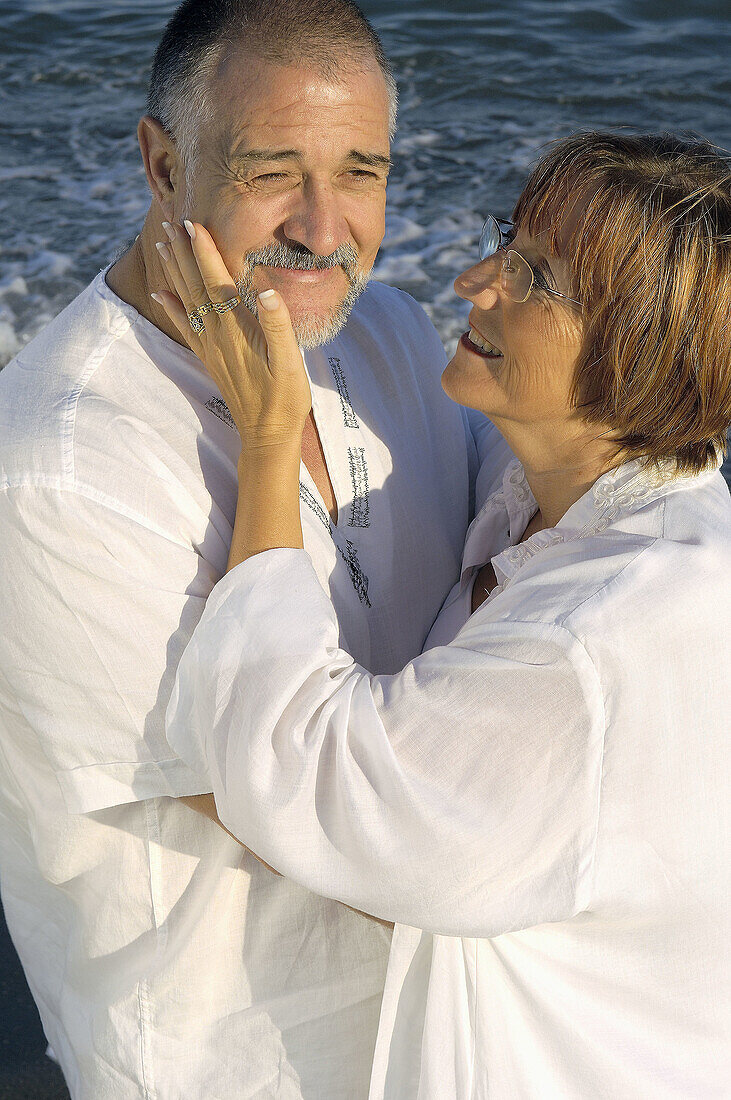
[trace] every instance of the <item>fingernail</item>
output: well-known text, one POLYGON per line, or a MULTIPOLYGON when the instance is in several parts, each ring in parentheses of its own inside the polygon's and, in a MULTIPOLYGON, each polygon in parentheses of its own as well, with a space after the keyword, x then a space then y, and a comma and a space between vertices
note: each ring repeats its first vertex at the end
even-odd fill
POLYGON ((194 226, 192 222, 188 220, 185 220, 184 223, 186 229, 191 239, 194 240, 196 236, 196 231, 194 226))
POLYGON ((158 250, 162 259, 167 262, 171 259, 171 254, 169 249, 166 244, 160 242, 156 242, 156 247, 158 250))
POLYGON ((156 293, 152 292, 154 293, 151 293, 150 297, 159 304, 162 305, 164 304, 162 297, 156 293))
POLYGON ((262 292, 258 295, 258 299, 263 308, 269 311, 271 311, 277 308, 279 304, 279 299, 276 291, 271 289, 262 292))
POLYGON ((162 226, 170 241, 174 240, 176 235, 176 231, 174 227, 168 221, 163 221, 162 226))

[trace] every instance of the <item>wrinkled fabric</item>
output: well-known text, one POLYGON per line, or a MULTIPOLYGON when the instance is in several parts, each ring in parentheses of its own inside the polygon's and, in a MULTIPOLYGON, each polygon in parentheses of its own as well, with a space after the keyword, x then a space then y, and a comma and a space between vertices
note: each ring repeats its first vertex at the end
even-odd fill
MULTIPOLYGON (((0 374, 0 768, 0 875, 5 913, 49 1039, 76 1100, 122 1100, 144 1096, 172 1100, 224 1100, 364 1097, 367 1091, 389 944, 384 928, 262 867, 219 827, 174 799, 212 790, 206 767, 190 767, 171 750, 164 733, 164 716, 177 664, 214 586, 225 571, 237 496, 238 433, 223 400, 195 356, 169 339, 112 293, 101 276, 0 374)), ((410 297, 376 283, 366 290, 343 333, 327 347, 306 354, 315 410, 341 516, 334 526, 304 466, 301 487, 304 541, 341 622, 342 642, 374 671, 395 671, 418 652, 457 573, 468 516, 468 454, 463 417, 440 390, 444 353, 435 331, 410 297)), ((504 445, 482 424, 480 442, 499 456, 504 445)))
POLYGON ((555 527, 519 541, 537 505, 517 461, 475 519, 467 536, 461 575, 431 633, 426 651, 394 675, 372 675, 340 645, 334 610, 304 550, 271 550, 238 565, 215 587, 179 666, 168 713, 168 739, 181 758, 209 766, 219 815, 228 828, 267 862, 309 889, 396 922, 381 1012, 370 1100, 560 1100, 722 1097, 731 1079, 729 1060, 729 918, 728 623, 731 618, 731 500, 718 471, 683 478, 630 463, 601 477, 555 527), (499 585, 473 615, 466 597, 485 561, 492 563, 499 585))

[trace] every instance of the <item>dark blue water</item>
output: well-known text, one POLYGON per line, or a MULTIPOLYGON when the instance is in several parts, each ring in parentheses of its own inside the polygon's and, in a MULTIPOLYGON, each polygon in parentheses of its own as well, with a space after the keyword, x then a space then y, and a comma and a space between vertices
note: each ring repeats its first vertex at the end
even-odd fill
MULTIPOLYGON (((511 0, 505 3, 459 0, 440 5, 416 0, 362 0, 394 62, 401 89, 400 131, 395 146, 396 166, 390 186, 388 231, 377 270, 378 277, 406 288, 424 304, 447 343, 462 330, 465 311, 452 292, 453 277, 473 258, 483 211, 509 212, 531 162, 545 142, 584 126, 698 131, 724 147, 731 147, 731 0, 511 0)), ((114 253, 120 242, 135 236, 149 201, 135 138, 136 123, 142 110, 149 64, 157 38, 175 4, 158 0, 0 0, 0 319, 0 365, 69 300, 114 253)))

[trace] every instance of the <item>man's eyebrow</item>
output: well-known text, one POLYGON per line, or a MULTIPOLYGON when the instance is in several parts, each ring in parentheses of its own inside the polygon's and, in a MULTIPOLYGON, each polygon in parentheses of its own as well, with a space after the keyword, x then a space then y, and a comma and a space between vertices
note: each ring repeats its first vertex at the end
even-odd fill
MULTIPOLYGON (((237 151, 231 155, 231 162, 244 166, 264 163, 281 162, 291 160, 301 160, 303 156, 301 150, 291 149, 284 150, 262 148, 242 151, 237 151)), ((386 155, 370 152, 366 152, 354 149, 349 152, 345 158, 346 162, 356 163, 388 171, 392 165, 391 158, 386 155)))
POLYGON ((372 167, 388 170, 392 167, 392 161, 390 157, 386 155, 356 150, 351 150, 345 160, 360 163, 372 167))

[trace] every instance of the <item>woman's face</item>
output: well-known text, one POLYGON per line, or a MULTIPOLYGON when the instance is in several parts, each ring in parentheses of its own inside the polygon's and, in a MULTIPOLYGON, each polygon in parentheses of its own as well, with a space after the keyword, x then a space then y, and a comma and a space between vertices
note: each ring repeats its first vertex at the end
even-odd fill
MULTIPOLYGON (((522 303, 512 302, 500 286, 500 270, 504 255, 502 251, 467 270, 456 279, 455 288, 458 295, 474 305, 468 317, 471 330, 460 339, 454 356, 445 369, 441 383, 448 395, 460 404, 477 409, 509 428, 509 421, 522 426, 548 424, 557 427, 576 417, 571 407, 571 393, 583 331, 580 309, 540 289, 535 283, 528 299, 522 303)), ((518 228, 511 246, 539 271, 552 289, 571 296, 570 269, 566 260, 549 252, 542 242, 518 228)))

